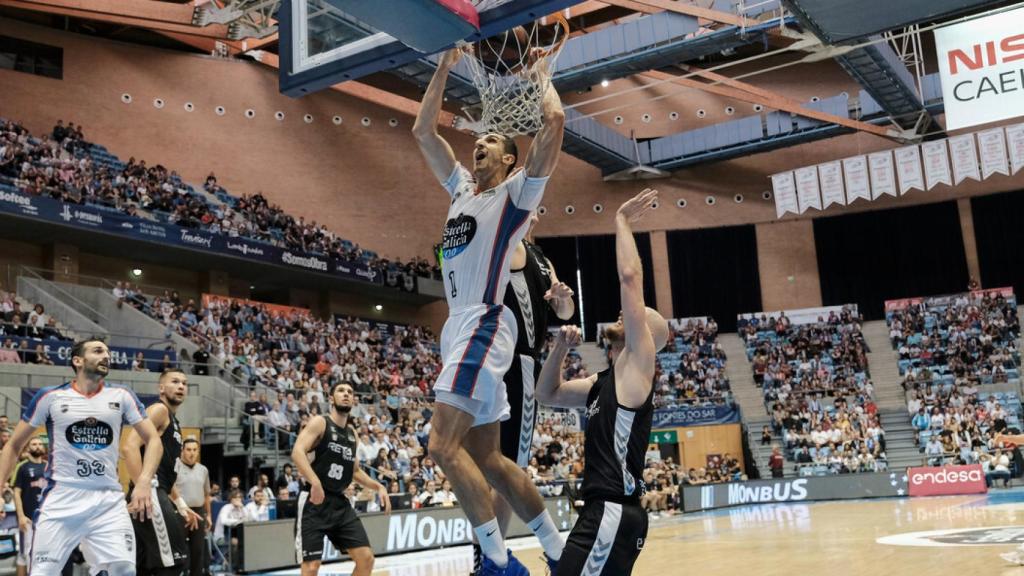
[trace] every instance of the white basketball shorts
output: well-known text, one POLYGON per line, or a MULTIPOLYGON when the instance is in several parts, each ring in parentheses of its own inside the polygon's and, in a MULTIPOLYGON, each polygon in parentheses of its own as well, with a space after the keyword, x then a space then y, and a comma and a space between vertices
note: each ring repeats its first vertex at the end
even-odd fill
POLYGON ((34 529, 29 568, 31 576, 58 576, 74 548, 81 544, 83 553, 92 566, 101 569, 114 562, 129 562, 134 565, 136 558, 136 542, 124 495, 121 491, 72 488, 57 484, 43 492, 34 529))
POLYGON ((444 364, 433 388, 438 402, 451 405, 474 416, 474 426, 507 420, 511 413, 503 380, 512 363, 517 335, 517 327, 513 313, 506 306, 479 304, 452 311, 441 332, 441 354, 444 364))

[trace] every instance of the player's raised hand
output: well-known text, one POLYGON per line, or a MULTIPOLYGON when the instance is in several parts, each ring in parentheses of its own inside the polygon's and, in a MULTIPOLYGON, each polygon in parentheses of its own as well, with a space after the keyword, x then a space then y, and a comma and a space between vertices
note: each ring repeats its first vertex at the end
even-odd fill
POLYGON ((310 501, 315 505, 319 505, 323 502, 325 498, 325 494, 322 485, 319 481, 311 483, 310 490, 310 501))
POLYGON ((556 343, 565 345, 571 348, 580 345, 582 338, 579 326, 565 325, 560 328, 556 343))
POLYGON ((647 188, 621 205, 616 214, 625 218, 627 222, 635 222, 639 220, 651 209, 653 204, 657 199, 658 191, 653 189, 647 188))
POLYGON ((564 282, 557 282, 551 286, 551 288, 544 294, 544 301, 563 300, 571 299, 574 294, 573 290, 564 282))
MULTIPOLYGON (((441 68, 448 70, 452 69, 462 57, 467 48, 460 47, 456 47, 446 51, 439 61, 438 66, 441 68)), ((471 48, 469 48, 470 52, 471 48)))
POLYGON ((152 490, 148 482, 134 485, 128 507, 130 515, 140 521, 146 521, 152 516, 152 503, 151 496, 152 490))

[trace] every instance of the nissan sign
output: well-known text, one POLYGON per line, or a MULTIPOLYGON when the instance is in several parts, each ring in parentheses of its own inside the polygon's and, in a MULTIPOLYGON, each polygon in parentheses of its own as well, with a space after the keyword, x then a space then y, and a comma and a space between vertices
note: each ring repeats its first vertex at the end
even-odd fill
POLYGON ((924 467, 908 469, 910 496, 958 495, 986 493, 987 489, 984 472, 979 464, 964 466, 924 467))
POLYGON ((1024 21, 1024 7, 986 17, 937 29, 934 33, 943 94, 947 130, 954 130, 1024 115, 1024 33, 1020 24, 1024 21))

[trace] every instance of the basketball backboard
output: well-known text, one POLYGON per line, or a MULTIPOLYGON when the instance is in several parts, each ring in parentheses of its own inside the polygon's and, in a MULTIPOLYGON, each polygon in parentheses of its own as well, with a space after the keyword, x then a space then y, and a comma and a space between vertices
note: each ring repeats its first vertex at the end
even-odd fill
MULTIPOLYGON (((333 0, 284 0, 278 13, 280 36, 280 92, 298 98, 338 83, 401 66, 428 55, 410 48, 397 39, 372 27, 340 9, 344 2, 333 0)), ((581 2, 581 0, 473 0, 479 16, 480 31, 463 40, 473 41, 492 36, 515 26, 523 25, 581 2)), ((382 9, 386 9, 388 2, 378 2, 382 9)), ((408 15, 394 14, 392 18, 402 18, 408 15)), ((423 26, 430 26, 432 22, 423 22, 423 26)), ((441 49, 452 47, 453 42, 441 49)))

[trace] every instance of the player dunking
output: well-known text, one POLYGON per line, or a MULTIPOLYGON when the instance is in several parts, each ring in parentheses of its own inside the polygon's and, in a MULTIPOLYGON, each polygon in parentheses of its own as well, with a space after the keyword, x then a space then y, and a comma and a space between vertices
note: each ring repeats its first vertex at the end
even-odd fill
MULTIPOLYGON (((543 124, 526 156, 522 170, 513 170, 519 155, 513 138, 502 134, 487 134, 475 141, 472 172, 457 162, 449 144, 436 132, 447 76, 463 53, 458 49, 445 53, 426 91, 413 131, 429 167, 451 197, 443 244, 443 272, 449 315, 441 334, 441 353, 444 365, 434 385, 436 406, 429 443, 430 453, 445 471, 468 518, 485 557, 479 574, 529 574, 507 550, 496 519, 489 484, 506 498, 540 540, 551 563, 561 555, 562 540, 530 478, 514 462, 501 455, 498 422, 508 419, 510 410, 503 381, 515 354, 517 332, 514 314, 501 303, 509 278, 511 254, 524 236, 530 212, 538 207, 547 181, 557 162, 563 136, 564 116, 558 94, 549 83, 541 104, 543 124)), ((550 74, 543 68, 536 73, 550 74)))
POLYGON ((619 321, 605 329, 604 337, 608 340, 612 367, 585 379, 563 382, 561 368, 569 348, 580 343, 579 327, 562 327, 538 381, 537 395, 542 404, 565 407, 586 407, 588 415, 584 449, 585 459, 581 494, 585 505, 569 537, 556 572, 556 576, 624 576, 629 575, 646 539, 649 518, 639 502, 645 490, 642 475, 653 415, 653 381, 656 351, 665 345, 668 335, 667 322, 655 311, 644 306, 642 267, 630 225, 648 211, 657 196, 657 191, 645 190, 621 206, 616 216, 616 251, 622 311, 619 321))
MULTIPOLYGON (((142 575, 176 576, 188 572, 188 549, 186 526, 190 529, 198 525, 200 519, 178 495, 175 486, 177 475, 176 464, 182 450, 182 435, 176 415, 177 408, 184 402, 187 392, 187 376, 179 369, 170 369, 163 372, 159 379, 159 401, 151 405, 145 412, 160 436, 162 445, 162 455, 156 474, 156 485, 151 488, 153 495, 153 513, 150 519, 132 521, 138 545, 137 558, 137 572, 142 575)), ((137 483, 142 467, 141 437, 130 430, 122 450, 129 476, 137 483)))
MULTIPOLYGON (((549 307, 560 319, 567 320, 574 315, 573 292, 569 286, 559 280, 552 264, 544 255, 540 248, 531 242, 532 232, 538 220, 535 211, 531 216, 526 238, 517 245, 511 260, 510 281, 505 293, 504 303, 514 314, 518 330, 515 353, 511 366, 504 379, 510 406, 510 419, 500 423, 501 453, 524 469, 528 466, 532 450, 537 411, 535 384, 541 365, 540 357, 546 341, 549 307)), ((501 533, 506 533, 512 512, 511 507, 500 494, 495 493, 494 506, 501 533)), ((474 570, 479 571, 482 564, 482 554, 479 545, 474 543, 474 570)))
POLYGON ((135 540, 129 513, 141 519, 148 518, 152 509, 150 482, 160 460, 162 449, 159 434, 146 416, 141 403, 131 390, 104 382, 109 371, 110 351, 103 341, 91 339, 77 342, 72 346, 71 361, 76 378, 64 384, 40 390, 26 407, 10 441, 0 454, 0 478, 8 478, 18 455, 38 427, 45 424, 51 447, 46 476, 47 482, 36 513, 29 572, 33 576, 56 576, 60 573, 72 551, 79 543, 94 570, 106 570, 110 576, 131 576, 135 574, 135 540), (127 506, 117 475, 119 430, 123 424, 132 425, 146 444, 147 451, 139 475, 140 485, 133 490, 127 506))
POLYGON ((355 564, 354 576, 370 576, 374 562, 374 555, 364 528, 344 493, 352 481, 377 492, 384 510, 390 514, 390 501, 386 488, 371 478, 360 467, 357 451, 358 443, 357 436, 349 423, 349 415, 356 400, 354 390, 348 383, 336 383, 330 389, 330 414, 311 419, 296 440, 291 456, 296 468, 309 483, 308 493, 305 489, 299 494, 296 546, 300 556, 302 576, 316 576, 322 559, 325 535, 337 549, 346 551, 355 564), (312 464, 307 454, 311 452, 315 453, 312 464))

